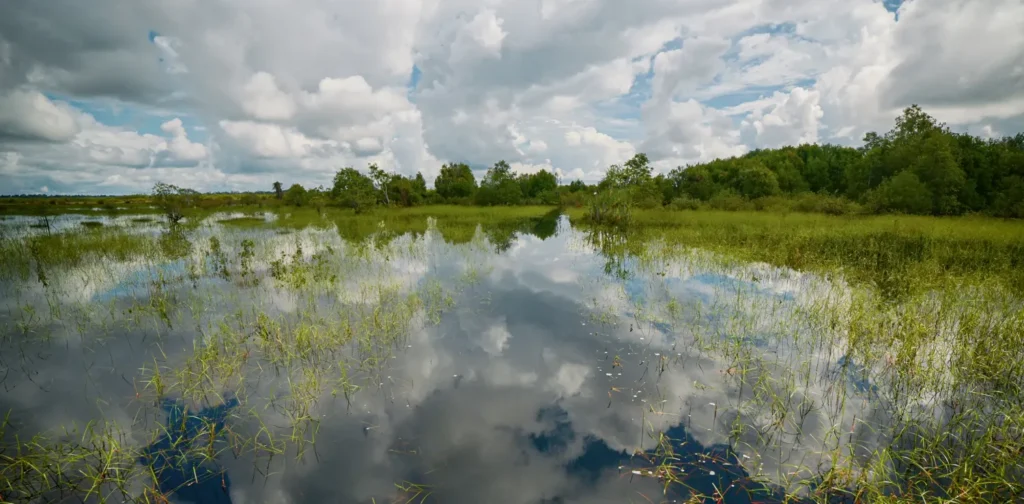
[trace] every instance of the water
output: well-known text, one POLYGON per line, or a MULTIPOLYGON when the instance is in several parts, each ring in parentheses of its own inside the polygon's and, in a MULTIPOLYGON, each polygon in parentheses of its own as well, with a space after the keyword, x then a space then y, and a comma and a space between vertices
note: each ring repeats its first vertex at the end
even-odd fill
MULTIPOLYGON (((11 412, 4 442, 45 432, 51 441, 83 439, 83 431, 108 429, 131 457, 121 468, 130 475, 120 487, 106 480, 97 490, 113 502, 161 494, 173 502, 436 502, 455 503, 682 502, 695 493, 727 502, 777 502, 789 491, 805 497, 817 474, 836 463, 856 468, 886 439, 888 397, 866 367, 819 333, 826 322, 814 308, 825 302, 841 303, 849 288, 814 276, 753 264, 721 265, 705 254, 637 258, 616 253, 599 235, 572 229, 563 217, 461 230, 462 241, 440 223, 418 233, 382 228, 354 242, 332 227, 285 232, 271 227, 237 228, 211 220, 177 238, 187 244, 184 257, 166 257, 164 247, 134 258, 93 260, 67 268, 52 267, 46 287, 34 277, 7 277, 2 286, 0 411, 11 412)), ((161 230, 145 224, 135 231, 159 236, 161 230)), ((130 219, 107 224, 131 229, 130 219)))

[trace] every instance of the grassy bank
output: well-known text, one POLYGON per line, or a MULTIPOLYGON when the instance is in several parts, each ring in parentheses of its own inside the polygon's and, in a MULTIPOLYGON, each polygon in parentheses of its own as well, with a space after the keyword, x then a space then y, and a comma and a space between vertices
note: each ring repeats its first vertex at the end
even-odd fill
MULTIPOLYGON (((979 283, 995 281, 1018 292, 1024 292, 1024 223, 983 217, 861 216, 837 216, 791 213, 703 211, 634 210, 624 246, 634 253, 640 252, 653 240, 721 253, 742 261, 757 261, 799 270, 831 274, 841 273, 850 280, 871 282, 883 288, 905 289, 930 288, 957 282, 979 283)), ((566 211, 574 223, 584 221, 585 209, 570 209, 566 211)))

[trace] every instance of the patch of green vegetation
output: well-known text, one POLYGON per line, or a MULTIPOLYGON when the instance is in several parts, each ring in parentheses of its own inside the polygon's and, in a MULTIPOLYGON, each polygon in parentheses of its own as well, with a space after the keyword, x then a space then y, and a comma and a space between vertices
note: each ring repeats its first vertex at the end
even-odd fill
POLYGON ((66 270, 83 264, 87 261, 104 259, 120 262, 157 253, 154 248, 156 244, 154 238, 131 233, 120 228, 100 226, 32 236, 25 239, 0 239, 0 255, 5 258, 0 269, 0 278, 9 279, 16 278, 27 279, 32 271, 44 284, 50 274, 56 270, 66 270))
POLYGON ((88 229, 95 229, 103 227, 105 225, 101 222, 97 221, 83 221, 78 224, 88 229))
MULTIPOLYGON (((730 423, 718 425, 732 450, 746 454, 782 453, 805 434, 805 418, 815 411, 827 431, 808 443, 820 447, 772 472, 761 475, 756 457, 740 458, 752 473, 813 502, 1010 502, 1024 491, 1024 317, 1020 292, 1012 290, 1014 257, 1022 241, 1020 224, 995 220, 879 217, 844 219, 815 215, 790 215, 652 211, 635 214, 638 223, 627 232, 596 226, 583 227, 585 242, 606 257, 606 280, 622 292, 631 327, 644 337, 666 325, 691 337, 674 363, 658 362, 658 372, 676 365, 687 369, 709 357, 722 366, 717 375, 705 370, 706 380, 730 395, 730 423), (736 280, 712 285, 711 301, 648 295, 668 291, 661 278, 675 268, 736 280), (783 266, 800 249, 803 268, 822 276, 767 269, 749 261, 777 261, 783 266), (760 294, 762 288, 786 283, 799 286, 792 295, 800 302, 760 294), (647 296, 626 295, 627 287, 641 284, 647 296), (852 275, 867 280, 850 286, 838 280, 852 275), (982 265, 959 264, 973 254, 982 265), (818 383, 821 366, 834 367, 818 383), (829 402, 821 410, 816 400, 829 402)), ((674 453, 679 440, 668 440, 657 427, 644 430, 657 447, 640 454, 638 473, 671 486, 685 484, 686 476, 703 469, 706 460, 687 461, 674 453)), ((596 319, 615 328, 619 316, 595 298, 596 319)), ((692 502, 726 499, 724 492, 694 494, 692 502)), ((651 407, 647 415, 676 414, 651 407)))
MULTIPOLYGON (((849 280, 873 283, 880 288, 899 291, 935 288, 964 281, 975 283, 994 281, 1024 293, 1024 223, 981 217, 943 218, 895 215, 843 217, 814 214, 754 212, 638 210, 631 212, 632 225, 621 245, 636 255, 642 255, 653 241, 724 254, 741 261, 753 261, 826 274, 841 274, 849 280)), ((568 209, 567 213, 573 221, 584 221, 585 209, 568 209)))

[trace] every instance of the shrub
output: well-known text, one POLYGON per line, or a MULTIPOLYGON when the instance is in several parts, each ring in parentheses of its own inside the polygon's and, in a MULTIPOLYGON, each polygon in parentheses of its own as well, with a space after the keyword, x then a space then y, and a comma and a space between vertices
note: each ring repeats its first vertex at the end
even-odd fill
POLYGON ((725 189, 714 195, 708 202, 709 207, 716 210, 737 211, 753 209, 753 205, 733 190, 731 189, 725 189))
POLYGON ((629 191, 624 190, 610 189, 600 192, 591 199, 586 216, 587 220, 594 223, 615 226, 628 226, 632 219, 631 203, 629 191))
POLYGON ((911 171, 904 171, 887 180, 869 193, 866 198, 869 206, 874 212, 895 212, 913 214, 927 214, 931 212, 933 204, 932 193, 924 183, 911 171))
POLYGON ((688 195, 682 195, 672 200, 668 206, 669 209, 674 210, 697 210, 702 207, 702 203, 698 200, 688 195))
POLYGON ((779 196, 767 196, 754 199, 750 202, 756 210, 761 211, 787 212, 791 210, 792 206, 792 201, 787 198, 779 196))
POLYGON ((573 191, 571 192, 563 192, 559 195, 559 199, 558 203, 561 208, 581 208, 586 205, 588 196, 584 191, 573 191))
POLYGON ((153 200, 155 205, 162 210, 165 215, 172 224, 178 223, 184 216, 185 209, 195 206, 198 198, 198 193, 194 190, 160 182, 157 182, 153 189, 153 200))

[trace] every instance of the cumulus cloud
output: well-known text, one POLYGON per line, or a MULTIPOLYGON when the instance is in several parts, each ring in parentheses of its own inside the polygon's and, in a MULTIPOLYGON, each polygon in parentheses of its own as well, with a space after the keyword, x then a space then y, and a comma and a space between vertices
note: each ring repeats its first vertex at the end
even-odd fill
POLYGON ((74 113, 67 107, 55 103, 38 91, 34 90, 15 89, 4 95, 0 95, 0 138, 7 136, 31 140, 41 140, 55 142, 67 141, 74 137, 79 131, 74 113))
MULTIPOLYGON (((191 170, 195 179, 223 185, 198 189, 261 188, 292 174, 305 183, 329 183, 331 170, 375 162, 398 173, 434 175, 442 162, 468 162, 478 170, 502 158, 525 171, 537 167, 596 181, 611 163, 621 163, 640 150, 646 152, 659 169, 763 147, 808 141, 857 143, 866 131, 887 129, 902 108, 916 102, 952 127, 977 131, 987 125, 1007 134, 1024 128, 1024 32, 1018 28, 1024 7, 1016 0, 908 0, 894 13, 877 0, 640 0, 545 0, 538 2, 443 0, 388 0, 380 2, 301 0, 290 5, 232 0, 122 5, 111 0, 88 3, 65 1, 12 3, 0 21, 0 151, 18 154, 17 168, 5 168, 6 187, 35 192, 58 164, 90 165, 92 173, 121 168, 191 170), (119 109, 147 121, 119 121, 96 108, 119 109), (160 128, 176 117, 190 119, 175 127, 160 128), (186 132, 203 132, 201 140, 190 139, 186 132)), ((119 190, 117 186, 84 181, 82 190, 119 190)))

